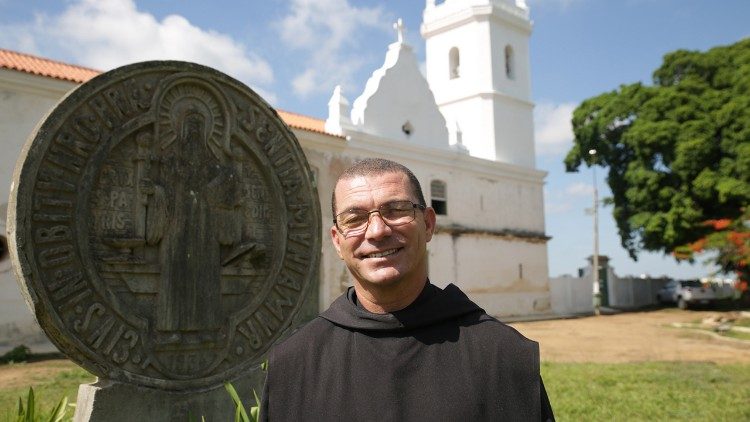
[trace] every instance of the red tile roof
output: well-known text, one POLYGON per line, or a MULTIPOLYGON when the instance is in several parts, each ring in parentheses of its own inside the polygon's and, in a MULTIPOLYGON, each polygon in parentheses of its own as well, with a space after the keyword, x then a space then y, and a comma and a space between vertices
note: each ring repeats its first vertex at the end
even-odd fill
MULTIPOLYGON (((31 74, 78 83, 83 83, 100 74, 101 71, 56 61, 27 54, 6 50, 0 48, 0 68, 8 69, 31 74)), ((324 126, 324 120, 285 111, 277 110, 281 118, 292 128, 336 136, 326 132, 324 126)))
MULTIPOLYGON (((319 133, 333 135, 325 131, 325 121, 320 119, 315 118, 295 113, 276 109, 279 115, 287 124, 287 125, 293 128, 305 130, 319 133)), ((332 136, 338 136, 337 134, 332 136)))
POLYGON ((79 66, 72 65, 44 58, 3 49, 0 49, 0 68, 5 68, 18 71, 52 78, 80 83, 85 82, 102 72, 79 66))

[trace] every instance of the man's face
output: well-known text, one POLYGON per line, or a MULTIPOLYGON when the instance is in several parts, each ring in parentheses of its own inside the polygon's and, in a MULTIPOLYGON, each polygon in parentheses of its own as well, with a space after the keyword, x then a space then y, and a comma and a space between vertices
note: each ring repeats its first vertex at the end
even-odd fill
MULTIPOLYGON (((371 288, 387 288, 402 283, 424 283, 427 276, 427 264, 426 243, 430 241, 435 227, 435 213, 430 207, 423 211, 416 209, 414 221, 402 225, 391 227, 384 222, 379 213, 371 213, 367 230, 357 235, 344 236, 334 225, 330 231, 333 243, 339 255, 359 284, 371 288)), ((339 181, 335 188, 336 204, 336 213, 351 209, 358 209, 370 211, 392 201, 406 200, 416 203, 408 178, 405 174, 392 172, 368 177, 360 176, 339 181)))

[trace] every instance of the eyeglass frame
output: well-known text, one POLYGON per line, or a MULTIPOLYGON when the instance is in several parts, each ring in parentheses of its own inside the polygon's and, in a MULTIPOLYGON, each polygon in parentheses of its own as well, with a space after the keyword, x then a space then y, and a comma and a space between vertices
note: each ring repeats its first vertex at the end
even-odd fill
MULTIPOLYGON (((370 217, 373 213, 378 213, 383 222, 390 227, 398 227, 410 223, 416 219, 416 210, 418 209, 422 211, 426 210, 427 206, 423 204, 415 203, 409 200, 395 200, 384 203, 377 208, 367 212, 367 217, 366 222, 362 229, 361 233, 365 233, 369 227, 370 217), (408 221, 394 225, 389 223, 382 215, 381 209, 387 205, 400 202, 403 203, 410 203, 412 207, 412 219, 408 221)), ((340 233, 346 237, 353 231, 357 232, 359 229, 352 229, 348 232, 344 232, 338 225, 337 217, 345 213, 357 210, 358 209, 349 209, 337 214, 333 219, 334 225, 338 231, 340 233)))

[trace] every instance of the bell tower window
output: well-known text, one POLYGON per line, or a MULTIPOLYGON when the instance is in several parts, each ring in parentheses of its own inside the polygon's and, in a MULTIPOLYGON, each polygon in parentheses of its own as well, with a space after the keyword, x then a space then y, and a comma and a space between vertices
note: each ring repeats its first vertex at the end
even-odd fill
POLYGON ((449 52, 449 79, 455 79, 460 77, 460 56, 459 51, 457 47, 452 47, 449 52))
POLYGON ((506 45, 504 51, 505 65, 505 69, 506 77, 511 80, 515 78, 514 59, 513 49, 510 45, 506 45))

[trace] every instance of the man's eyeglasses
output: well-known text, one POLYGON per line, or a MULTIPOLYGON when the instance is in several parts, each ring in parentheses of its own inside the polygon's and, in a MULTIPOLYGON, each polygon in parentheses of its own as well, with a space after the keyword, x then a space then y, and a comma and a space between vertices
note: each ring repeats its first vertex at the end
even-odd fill
POLYGON ((370 211, 359 209, 352 209, 344 211, 335 216, 334 221, 335 226, 345 237, 354 236, 364 233, 369 225, 370 215, 377 212, 386 224, 392 227, 407 224, 414 220, 416 209, 424 210, 427 206, 407 201, 393 201, 384 204, 374 210, 370 211))

